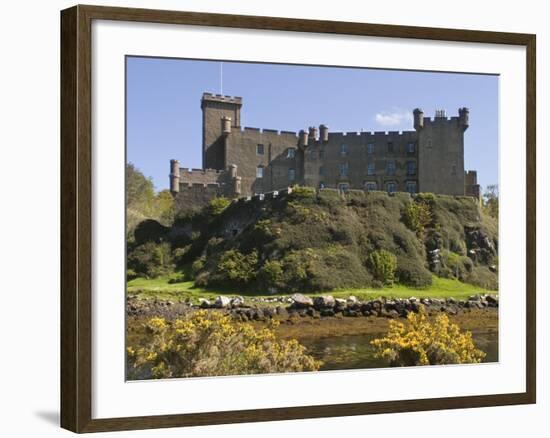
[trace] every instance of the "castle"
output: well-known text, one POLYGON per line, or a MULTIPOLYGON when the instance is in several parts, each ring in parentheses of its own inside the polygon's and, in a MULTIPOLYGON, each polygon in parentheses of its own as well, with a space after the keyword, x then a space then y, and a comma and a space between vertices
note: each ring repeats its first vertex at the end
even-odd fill
POLYGON ((349 189, 378 190, 390 192, 428 192, 451 195, 466 195, 479 198, 480 194, 476 171, 464 171, 464 131, 469 127, 469 109, 460 107, 457 117, 447 118, 444 111, 436 111, 435 118, 425 117, 422 109, 413 110, 414 130, 382 132, 330 132, 328 126, 322 125, 297 132, 241 127, 242 98, 204 93, 201 102, 203 119, 202 128, 203 169, 180 168, 179 162, 174 159, 170 161, 170 189, 175 198, 177 210, 203 205, 216 196, 224 196, 229 198, 244 197, 275 191, 294 185, 301 185, 319 188, 337 188, 344 192, 349 189))

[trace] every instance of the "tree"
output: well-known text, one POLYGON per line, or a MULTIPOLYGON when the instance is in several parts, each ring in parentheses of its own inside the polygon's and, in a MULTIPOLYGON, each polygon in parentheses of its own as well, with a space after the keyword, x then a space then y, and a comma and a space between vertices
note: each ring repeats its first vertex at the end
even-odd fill
POLYGON ((155 197, 154 187, 151 179, 146 177, 131 163, 126 163, 126 205, 128 209, 133 209, 138 211, 148 217, 151 213, 153 201, 155 197))
POLYGON ((483 206, 486 213, 493 218, 498 219, 499 209, 499 192, 497 183, 496 184, 488 185, 483 195, 483 206))

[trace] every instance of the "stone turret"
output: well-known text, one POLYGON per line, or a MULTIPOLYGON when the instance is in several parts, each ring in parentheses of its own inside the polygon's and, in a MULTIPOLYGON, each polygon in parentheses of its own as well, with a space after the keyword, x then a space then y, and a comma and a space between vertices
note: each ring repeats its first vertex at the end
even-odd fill
POLYGON ((170 160, 170 190, 173 195, 177 194, 179 192, 180 178, 180 168, 179 161, 175 159, 171 159, 173 160, 170 160))
POLYGON ((414 120, 414 129, 418 131, 422 129, 424 125, 424 120, 423 122, 424 117, 424 113, 423 112, 420 108, 416 108, 413 112, 414 120))
POLYGON ((324 142, 328 142, 328 126, 322 124, 319 126, 320 136, 320 141, 324 142))
POLYGON ((459 109, 459 122, 464 131, 469 127, 469 109, 465 107, 459 109))
POLYGON ((304 131, 305 130, 300 130, 299 135, 299 146, 303 147, 307 147, 308 145, 308 132, 304 131))
POLYGON ((315 141, 317 139, 318 131, 316 127, 310 126, 309 129, 309 139, 311 139, 311 141, 315 141))

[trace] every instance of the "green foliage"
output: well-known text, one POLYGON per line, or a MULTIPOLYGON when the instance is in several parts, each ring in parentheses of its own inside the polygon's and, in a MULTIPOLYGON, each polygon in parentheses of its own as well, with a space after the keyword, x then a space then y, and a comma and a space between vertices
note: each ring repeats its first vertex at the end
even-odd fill
POLYGON ((139 275, 148 278, 155 278, 172 272, 174 268, 173 259, 171 249, 169 244, 165 242, 163 243, 147 242, 136 247, 128 254, 127 261, 127 268, 129 273, 133 276, 139 275))
POLYGON ((148 215, 152 214, 151 208, 155 196, 153 183, 151 179, 145 177, 132 163, 126 163, 126 204, 127 208, 141 211, 145 214, 148 215))
POLYGON ((498 220, 499 208, 499 196, 498 185, 494 184, 492 185, 488 185, 483 195, 483 208, 486 214, 493 218, 498 220))
POLYGON ((171 226, 174 220, 174 203, 173 198, 168 190, 164 190, 156 194, 151 179, 146 177, 131 163, 126 163, 126 189, 127 237, 128 241, 133 242, 133 233, 138 224, 146 220, 151 219, 155 220, 165 226, 171 226))
MULTIPOLYGON (((436 273, 452 279, 457 266, 460 280, 493 289, 497 281, 496 268, 488 265, 497 263, 498 225, 494 219, 482 213, 478 204, 472 198, 419 194, 412 201, 408 194, 389 195, 383 192, 366 193, 351 191, 342 197, 336 190, 322 189, 317 194, 310 188, 296 187, 293 193, 262 201, 230 203, 226 198, 217 198, 201 211, 177 219, 174 231, 164 235, 161 227, 153 241, 170 243, 178 270, 191 269, 197 286, 236 288, 242 291, 275 289, 279 292, 311 292, 350 288, 365 288, 394 283, 420 288, 428 288, 434 279, 428 268, 429 255, 427 251, 439 250, 443 260, 436 273), (486 240, 495 243, 489 258, 483 255, 489 251, 481 247, 486 240), (476 249, 474 260, 465 257, 471 249, 476 249), (384 258, 382 250, 391 255, 384 258), (236 228, 240 231, 236 234, 230 232, 236 228)), ((129 246, 130 253, 135 246, 129 246)))
POLYGON ((374 278, 384 284, 393 284, 395 277, 395 273, 397 269, 397 260, 396 256, 388 251, 381 249, 383 250, 377 250, 368 255, 368 264, 374 278))
POLYGON ((209 284, 215 284, 227 286, 248 286, 256 276, 256 266, 258 262, 258 253, 254 251, 246 255, 241 253, 237 250, 230 250, 221 254, 216 266, 214 273, 209 280, 209 284))
POLYGON ((146 242, 152 242, 159 243, 164 240, 170 230, 169 228, 162 225, 157 221, 152 219, 146 219, 138 224, 135 229, 134 234, 135 243, 139 245, 146 242))
POLYGON ((432 283, 433 277, 429 270, 425 267, 423 263, 418 263, 417 260, 404 256, 399 256, 398 258, 396 276, 399 283, 418 288, 424 288, 430 286, 432 283))
POLYGON ((147 343, 140 345, 132 345, 127 348, 128 373, 130 380, 158 378, 217 376, 227 375, 313 371, 318 370, 322 363, 307 355, 305 348, 295 340, 278 340, 272 328, 255 329, 251 324, 232 321, 230 316, 215 312, 197 311, 183 318, 169 322, 162 318, 151 318, 145 324, 147 343))
POLYGON ((433 322, 429 320, 423 306, 418 314, 409 313, 406 324, 395 321, 390 321, 390 329, 385 337, 373 340, 371 344, 375 347, 377 357, 384 358, 393 366, 406 366, 479 363, 485 357, 485 353, 477 349, 473 341, 471 332, 462 332, 458 325, 450 323, 448 316, 444 314, 438 315, 433 322))
POLYGON ((209 203, 207 207, 207 212, 212 216, 217 216, 221 214, 231 203, 232 202, 228 199, 224 197, 214 197, 209 203))
POLYGON ((197 259, 192 263, 191 270, 192 274, 195 279, 199 273, 204 269, 206 262, 206 257, 202 256, 197 259))
POLYGON ((305 186, 294 186, 290 195, 290 199, 297 200, 302 202, 307 201, 311 201, 315 200, 316 196, 316 191, 314 188, 305 186))
POLYGON ((403 216, 403 220, 406 226, 413 231, 414 231, 419 238, 423 238, 424 234, 425 228, 431 224, 432 220, 432 216, 429 202, 425 202, 423 198, 417 197, 417 199, 409 204, 405 209, 403 216))
POLYGON ((282 285, 284 271, 283 270, 283 265, 280 261, 276 260, 267 260, 258 272, 258 282, 259 286, 266 289, 273 288, 278 289, 284 286, 282 285))

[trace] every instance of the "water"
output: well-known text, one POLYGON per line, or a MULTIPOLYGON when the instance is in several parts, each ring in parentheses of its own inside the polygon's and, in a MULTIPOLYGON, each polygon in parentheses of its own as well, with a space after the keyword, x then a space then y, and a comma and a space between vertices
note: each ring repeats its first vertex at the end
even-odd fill
MULTIPOLYGON (((339 336, 320 338, 304 338, 300 339, 300 343, 308 348, 308 353, 314 357, 323 361, 322 370, 362 369, 369 368, 380 368, 388 366, 386 361, 374 357, 374 348, 370 345, 370 341, 385 334, 380 334, 354 335, 339 336)), ((485 352, 486 356, 482 362, 498 362, 498 332, 476 331, 472 331, 473 337, 476 347, 485 352)))

